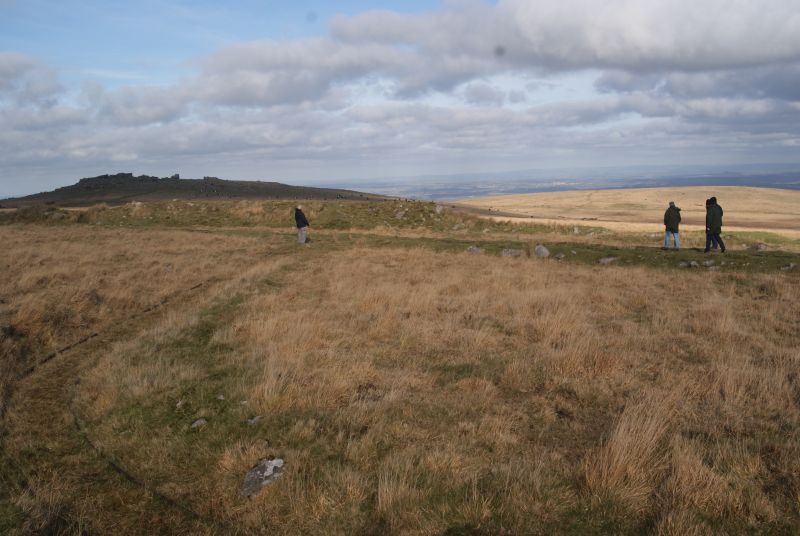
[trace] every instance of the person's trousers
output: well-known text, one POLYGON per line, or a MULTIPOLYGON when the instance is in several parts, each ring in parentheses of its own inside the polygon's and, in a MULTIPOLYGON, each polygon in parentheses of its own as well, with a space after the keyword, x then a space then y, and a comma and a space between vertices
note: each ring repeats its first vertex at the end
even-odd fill
POLYGON ((726 249, 725 245, 719 233, 714 233, 706 232, 706 242, 704 251, 709 252, 712 245, 715 250, 718 246, 723 253, 726 249))
POLYGON ((669 248, 670 236, 672 237, 674 244, 674 249, 680 249, 680 240, 678 232, 674 232, 668 230, 665 231, 664 246, 665 250, 669 248))
POLYGON ((298 228, 298 242, 301 244, 305 244, 307 239, 307 227, 300 227, 302 228, 298 228))

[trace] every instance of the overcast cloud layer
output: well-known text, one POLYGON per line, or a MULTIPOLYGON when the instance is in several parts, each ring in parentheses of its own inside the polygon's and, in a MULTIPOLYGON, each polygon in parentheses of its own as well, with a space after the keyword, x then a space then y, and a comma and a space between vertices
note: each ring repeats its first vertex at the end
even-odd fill
POLYGON ((29 193, 72 182, 80 176, 119 171, 291 181, 308 184, 340 183, 359 178, 549 167, 649 164, 729 164, 759 162, 800 162, 800 8, 795 0, 604 0, 502 0, 496 3, 448 2, 435 10, 409 14, 383 9, 329 19, 326 34, 290 40, 265 39, 226 45, 209 54, 185 58, 191 73, 167 84, 106 85, 90 77, 67 84, 58 66, 16 50, 0 51, 0 197, 29 193))

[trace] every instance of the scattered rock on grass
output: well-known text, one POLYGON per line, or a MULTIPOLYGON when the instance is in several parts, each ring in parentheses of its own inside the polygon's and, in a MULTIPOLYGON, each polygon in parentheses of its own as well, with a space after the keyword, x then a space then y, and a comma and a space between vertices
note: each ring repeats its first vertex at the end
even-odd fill
POLYGON ((690 261, 689 264, 689 266, 695 268, 699 267, 699 263, 698 265, 697 261, 690 261))
POLYGON ((201 418, 196 420, 191 424, 191 428, 194 429, 199 429, 207 425, 207 420, 203 418, 201 418))
POLYGON ((715 261, 710 259, 705 261, 702 264, 707 267, 711 267, 715 265, 715 261))
POLYGON ((719 271, 720 269, 720 267, 718 266, 708 266, 708 271, 719 271))
POLYGON ((684 268, 686 268, 690 266, 688 262, 680 262, 679 265, 679 267, 684 268))
POLYGON ((522 250, 514 249, 503 249, 501 252, 501 256, 504 257, 521 257, 523 253, 523 251, 522 250))
POLYGON ((481 248, 476 246, 471 246, 466 249, 467 253, 476 254, 481 254, 485 251, 481 248))
POLYGON ((220 394, 215 398, 218 400, 223 401, 225 400, 225 396, 221 394, 220 394))
POLYGON ((577 255, 577 252, 575 250, 571 250, 571 254, 573 255, 577 255))
POLYGON ((262 418, 262 416, 261 415, 257 415, 249 418, 244 421, 250 426, 253 426, 257 425, 262 418))
POLYGON ((791 263, 787 265, 782 267, 781 266, 781 270, 786 271, 790 271, 794 269, 797 265, 795 263, 791 263))
POLYGON ((240 490, 241 495, 247 497, 251 496, 257 493, 265 486, 281 477, 284 463, 282 459, 279 458, 271 460, 265 459, 260 461, 252 468, 246 474, 240 490))
POLYGON ((184 400, 180 400, 175 404, 176 409, 180 409, 184 406, 185 402, 184 400))
POLYGON ((537 244, 535 248, 534 249, 534 255, 538 258, 545 258, 550 256, 550 252, 545 246, 541 244, 537 244))
POLYGON ((618 260, 618 258, 609 256, 610 257, 604 257, 600 259, 599 259, 598 263, 602 265, 608 265, 618 260))
POLYGON ((750 249, 754 251, 763 251, 768 249, 768 245, 762 242, 758 242, 752 245, 751 244, 750 249))
POLYGON ((554 255, 554 258, 558 260, 562 260, 566 255, 562 252, 561 252, 554 255))

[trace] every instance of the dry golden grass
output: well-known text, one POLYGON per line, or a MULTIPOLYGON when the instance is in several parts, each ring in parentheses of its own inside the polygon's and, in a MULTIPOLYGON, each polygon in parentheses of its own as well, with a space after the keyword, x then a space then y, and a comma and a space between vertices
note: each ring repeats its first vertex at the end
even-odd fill
POLYGON ((281 288, 249 296, 230 318, 215 328, 213 339, 226 345, 216 366, 233 371, 231 378, 215 382, 206 376, 196 399, 187 388, 203 372, 182 359, 171 360, 150 349, 191 328, 196 318, 109 354, 87 383, 86 391, 112 397, 101 406, 89 408, 99 432, 115 455, 145 469, 162 485, 181 487, 168 475, 187 433, 168 428, 154 431, 153 421, 133 419, 120 408, 186 397, 194 409, 183 420, 212 415, 218 420, 196 438, 194 456, 210 469, 183 484, 182 496, 196 507, 255 531, 291 533, 351 532, 376 527, 389 532, 433 534, 463 526, 524 533, 553 531, 587 504, 612 504, 618 511, 617 524, 634 531, 649 519, 663 533, 703 529, 702 518, 751 530, 796 514, 798 406, 791 373, 798 367, 796 319, 799 286, 793 279, 756 275, 752 282, 706 274, 680 279, 642 269, 563 269, 553 263, 395 250, 380 252, 358 249, 316 258, 286 274, 281 288), (234 495, 241 477, 259 456, 283 456, 289 467, 285 479, 248 502, 234 495), (264 415, 264 427, 248 430, 239 421, 251 415, 264 415), (210 409, 218 391, 232 402, 224 409, 210 409), (152 378, 174 378, 173 386, 184 384, 180 395, 152 378), (134 367, 127 356, 152 355, 134 367), (125 423, 131 434, 113 434, 125 423))
MULTIPOLYGON (((4 274, 0 281, 0 326, 4 330, 0 340, 0 392, 6 392, 11 380, 38 359, 99 330, 103 329, 196 284, 215 278, 229 278, 239 262, 250 262, 255 240, 228 236, 222 238, 203 233, 118 230, 78 226, 64 227, 0 226, 0 266, 4 274), (246 247, 247 257, 242 256, 246 247)), ((0 396, 0 415, 6 398, 0 396)))
MULTIPOLYGON (((48 309, 47 304, 71 303, 95 288, 109 306, 104 314, 84 312, 90 326, 102 326, 126 312, 211 275, 222 280, 190 304, 165 311, 161 323, 104 348, 91 368, 81 375, 74 403, 96 445, 151 488, 242 533, 316 534, 585 533, 596 530, 613 533, 705 534, 771 530, 787 532, 800 521, 800 282, 790 274, 680 273, 637 267, 563 265, 556 262, 401 249, 297 247, 279 234, 266 244, 256 239, 177 231, 53 230, 32 227, 1 230, 12 246, 4 263, 17 267, 6 289, 8 314, 48 309), (237 494, 245 471, 268 455, 286 459, 284 477, 248 501, 237 494), (122 288, 134 274, 144 274, 134 293, 122 288), (41 255, 48 262, 30 276, 20 267, 36 265, 41 255), (188 428, 200 416, 209 421, 200 431, 188 428), (256 414, 263 417, 256 427, 242 422, 256 414), (178 274, 162 274, 168 262, 178 274)), ((54 484, 52 496, 16 498, 25 511, 70 511, 93 532, 111 532, 114 518, 136 513, 97 511, 93 497, 69 497, 69 490, 54 484)), ((78 321, 61 331, 28 312, 32 328, 51 333, 42 345, 82 328, 78 321)), ((13 429, 8 444, 13 457, 33 449, 31 437, 13 429)))
POLYGON ((591 224, 619 231, 650 231, 663 229, 662 218, 670 200, 682 209, 682 225, 685 230, 703 230, 705 223, 705 199, 715 196, 725 210, 725 231, 770 231, 794 238, 800 238, 800 190, 721 186, 623 189, 619 190, 590 190, 506 195, 460 200, 461 205, 505 212, 523 217, 529 222, 542 220, 562 224, 585 224, 591 219, 591 224))

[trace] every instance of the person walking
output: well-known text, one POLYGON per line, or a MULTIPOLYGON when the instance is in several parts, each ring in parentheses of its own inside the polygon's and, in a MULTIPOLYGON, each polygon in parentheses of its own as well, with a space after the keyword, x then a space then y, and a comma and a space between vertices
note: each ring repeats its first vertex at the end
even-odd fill
POLYGON ((670 201, 664 216, 665 233, 663 250, 669 250, 670 237, 672 237, 675 251, 680 250, 679 227, 681 217, 680 213, 681 209, 677 207, 673 201, 670 201))
POLYGON ((295 215, 295 220, 298 231, 298 242, 301 244, 306 244, 307 240, 307 232, 309 225, 308 221, 305 215, 302 210, 302 206, 298 205, 295 210, 294 217, 295 215))
POLYGON ((722 222, 723 210, 721 206, 717 204, 716 197, 711 197, 707 202, 706 211, 707 209, 706 220, 706 243, 704 252, 708 253, 712 244, 715 250, 718 246, 723 254, 726 250, 725 245, 720 235, 722 226, 722 222))

